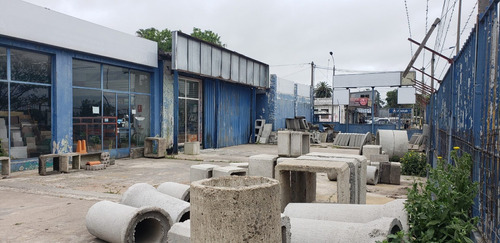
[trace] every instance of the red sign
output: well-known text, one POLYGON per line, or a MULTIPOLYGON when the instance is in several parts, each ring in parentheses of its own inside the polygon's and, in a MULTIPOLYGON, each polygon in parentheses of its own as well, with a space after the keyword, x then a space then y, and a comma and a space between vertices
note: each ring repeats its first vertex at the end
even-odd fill
POLYGON ((366 106, 368 103, 368 98, 360 98, 359 100, 359 104, 362 106, 366 106))

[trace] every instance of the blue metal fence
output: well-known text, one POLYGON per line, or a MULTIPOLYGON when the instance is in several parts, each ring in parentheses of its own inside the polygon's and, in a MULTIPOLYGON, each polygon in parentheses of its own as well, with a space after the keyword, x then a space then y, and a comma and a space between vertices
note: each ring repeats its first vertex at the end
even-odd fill
POLYGON ((455 57, 437 92, 431 98, 431 104, 428 108, 428 122, 431 126, 430 149, 430 161, 434 167, 438 156, 448 160, 450 152, 454 146, 459 146, 460 150, 471 154, 475 160, 472 173, 473 180, 479 182, 480 189, 473 208, 473 216, 480 216, 479 229, 485 239, 491 242, 500 242, 500 230, 498 209, 499 203, 499 177, 500 173, 499 158, 500 141, 499 136, 499 101, 500 95, 498 54, 499 49, 497 5, 499 1, 494 0, 488 9, 479 19, 459 54, 455 57))

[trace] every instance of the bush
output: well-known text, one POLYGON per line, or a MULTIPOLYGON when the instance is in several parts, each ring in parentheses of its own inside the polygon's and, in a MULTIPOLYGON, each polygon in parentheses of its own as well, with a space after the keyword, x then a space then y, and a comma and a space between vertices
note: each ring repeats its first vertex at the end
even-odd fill
POLYGON ((2 141, 0 138, 0 157, 7 156, 7 155, 3 147, 1 141, 2 141))
POLYGON ((427 162, 425 154, 411 151, 405 154, 401 159, 402 174, 405 175, 421 176, 422 177, 426 176, 427 162))
POLYGON ((404 206, 408 214, 409 226, 409 239, 413 242, 473 242, 469 237, 471 233, 478 221, 477 217, 471 218, 470 216, 474 198, 478 191, 478 182, 472 183, 470 177, 472 166, 472 159, 470 155, 465 153, 459 157, 456 151, 452 151, 451 158, 455 164, 447 164, 445 161, 440 159, 436 169, 430 169, 429 173, 429 177, 425 185, 421 182, 413 184, 412 188, 408 190, 408 199, 404 206))

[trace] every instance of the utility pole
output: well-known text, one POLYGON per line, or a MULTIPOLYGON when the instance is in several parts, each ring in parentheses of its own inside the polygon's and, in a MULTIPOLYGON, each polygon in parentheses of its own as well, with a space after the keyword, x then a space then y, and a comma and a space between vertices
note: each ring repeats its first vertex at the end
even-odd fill
POLYGON ((456 49, 456 55, 458 55, 460 46, 460 36, 461 18, 461 14, 462 0, 459 0, 458 9, 458 15, 457 32, 457 36, 456 49))
POLYGON ((409 63, 407 67, 403 73, 402 77, 406 77, 406 76, 414 63, 418 57, 420 53, 424 47, 427 41, 430 37, 432 33, 436 27, 440 22, 440 20, 441 19, 437 18, 436 19, 427 33, 424 39, 420 45, 412 58, 409 63))
POLYGON ((315 67, 314 62, 311 62, 311 92, 312 114, 311 118, 313 123, 315 122, 315 118, 314 111, 315 110, 314 103, 314 65, 315 67))

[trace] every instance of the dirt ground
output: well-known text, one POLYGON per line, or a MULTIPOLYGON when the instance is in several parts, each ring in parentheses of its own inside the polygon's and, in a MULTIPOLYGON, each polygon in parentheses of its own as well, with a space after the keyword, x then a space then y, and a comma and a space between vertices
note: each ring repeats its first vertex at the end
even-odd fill
MULTIPOLYGON (((85 224, 85 216, 89 208, 95 203, 102 200, 107 200, 119 202, 121 195, 132 185, 136 183, 148 183, 155 186, 168 181, 189 184, 189 169, 191 165, 203 163, 210 163, 222 165, 232 162, 247 162, 251 155, 267 153, 272 154, 277 154, 277 145, 255 145, 251 144, 231 147, 220 149, 212 149, 202 150, 200 155, 192 156, 181 154, 162 159, 141 158, 137 159, 122 159, 116 160, 115 164, 104 170, 92 171, 80 170, 65 174, 56 174, 45 176, 39 176, 37 171, 13 172, 9 178, 0 180, 0 242, 102 242, 87 232, 85 224)), ((406 198, 407 189, 412 183, 417 178, 402 176, 400 185, 393 185, 379 184, 375 186, 367 185, 367 204, 383 204, 398 198, 406 198)), ((328 180, 326 174, 317 174, 317 202, 336 202, 336 183, 328 180)), ((311 147, 311 152, 348 153, 357 153, 357 150, 334 149, 325 145, 311 147)))

